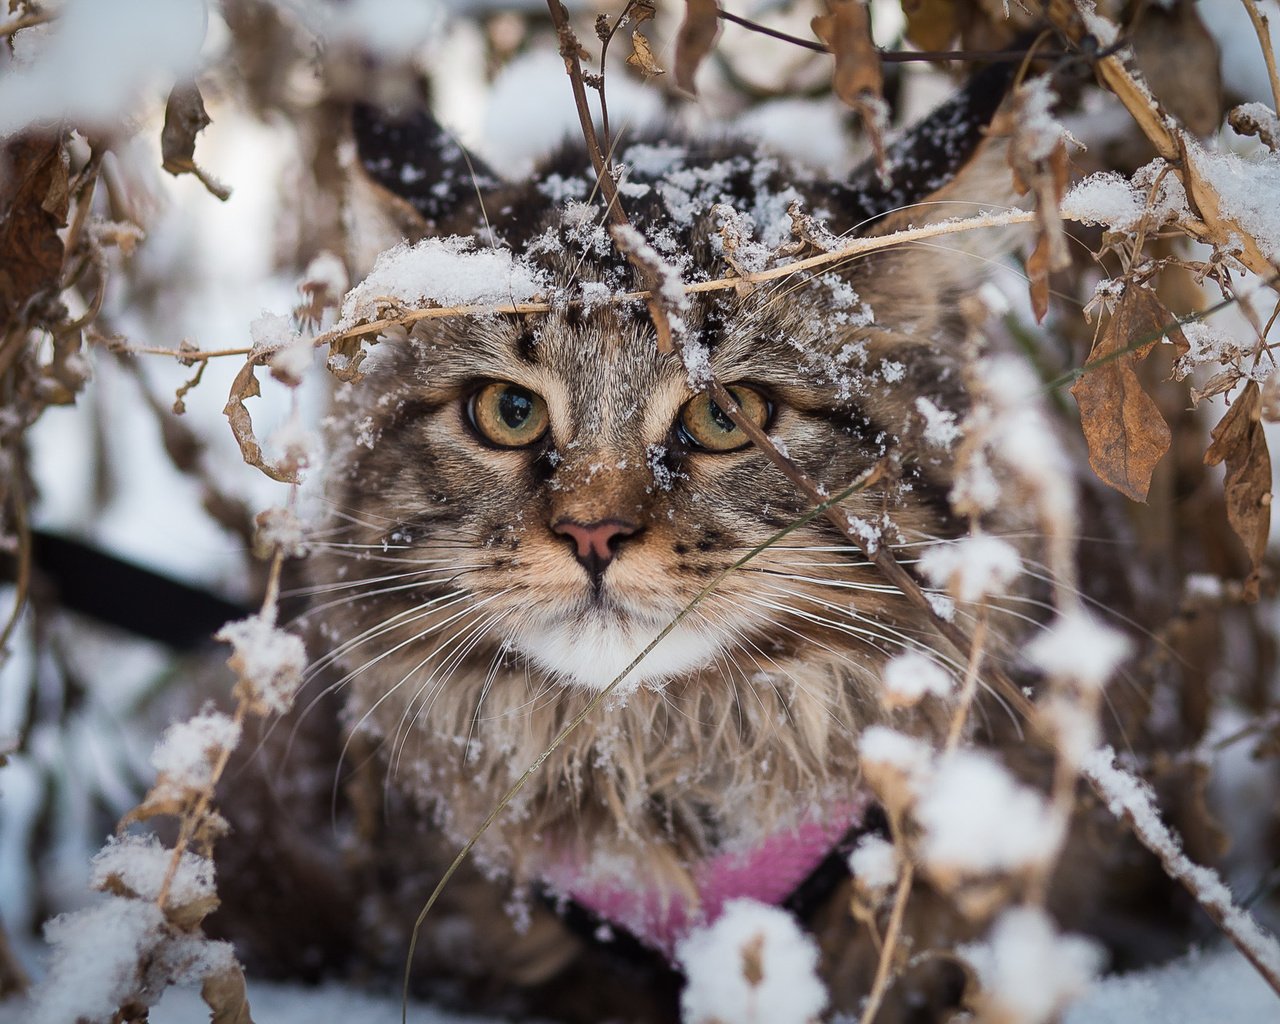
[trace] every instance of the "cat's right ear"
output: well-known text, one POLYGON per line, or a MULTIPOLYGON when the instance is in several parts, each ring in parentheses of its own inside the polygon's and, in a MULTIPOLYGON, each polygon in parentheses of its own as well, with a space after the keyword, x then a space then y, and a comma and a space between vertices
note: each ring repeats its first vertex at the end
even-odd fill
POLYGON ((393 112, 364 102, 352 107, 351 120, 356 157, 350 198, 355 228, 353 263, 370 266, 375 255, 405 239, 412 242, 431 235, 469 233, 480 217, 480 195, 498 185, 499 179, 484 162, 460 146, 424 105, 393 112))

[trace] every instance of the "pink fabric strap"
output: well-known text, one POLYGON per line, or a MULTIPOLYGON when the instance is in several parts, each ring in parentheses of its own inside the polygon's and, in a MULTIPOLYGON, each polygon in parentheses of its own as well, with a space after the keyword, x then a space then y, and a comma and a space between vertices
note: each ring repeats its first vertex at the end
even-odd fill
POLYGON ((715 922, 727 902, 744 897, 775 906, 786 900, 862 819, 868 800, 864 798, 832 807, 819 819, 810 820, 791 830, 772 834, 751 850, 719 854, 700 863, 692 870, 699 897, 696 904, 681 894, 664 891, 637 878, 633 886, 614 878, 595 883, 568 864, 563 865, 546 880, 557 890, 671 958, 678 942, 697 927, 715 922))

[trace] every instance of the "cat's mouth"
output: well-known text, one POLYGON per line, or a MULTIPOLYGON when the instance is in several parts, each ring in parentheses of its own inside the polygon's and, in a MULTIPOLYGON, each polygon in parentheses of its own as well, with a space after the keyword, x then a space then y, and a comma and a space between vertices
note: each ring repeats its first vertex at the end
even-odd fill
POLYGON ((528 621, 515 630, 509 641, 535 665, 561 683, 599 691, 620 678, 619 689, 624 691, 640 685, 656 685, 708 665, 727 643, 728 632, 704 620, 671 624, 676 615, 637 612, 603 599, 587 603, 568 615, 542 617, 528 621))

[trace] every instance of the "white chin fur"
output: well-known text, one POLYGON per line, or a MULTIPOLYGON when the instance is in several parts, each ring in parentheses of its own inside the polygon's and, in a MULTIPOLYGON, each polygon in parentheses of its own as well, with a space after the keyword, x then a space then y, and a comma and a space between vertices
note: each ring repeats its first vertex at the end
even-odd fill
MULTIPOLYGON (((512 643, 535 664, 565 684, 600 691, 617 678, 658 634, 666 623, 636 621, 601 615, 590 615, 577 620, 526 627, 511 638, 512 643)), ((711 630, 678 625, 627 675, 620 687, 623 691, 642 684, 655 684, 697 669, 709 663, 722 647, 722 640, 711 630)))

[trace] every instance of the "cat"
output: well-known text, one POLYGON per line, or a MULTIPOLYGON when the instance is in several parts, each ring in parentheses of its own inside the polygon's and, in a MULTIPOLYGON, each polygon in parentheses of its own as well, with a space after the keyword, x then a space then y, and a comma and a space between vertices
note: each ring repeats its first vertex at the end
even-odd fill
MULTIPOLYGON (((364 193, 407 241, 457 235, 510 251, 555 295, 550 312, 429 320, 381 341, 337 399, 327 494, 332 511, 307 563, 314 605, 305 615, 324 690, 292 729, 286 770, 260 782, 274 813, 228 811, 239 832, 220 853, 225 929, 259 968, 295 976, 400 965, 417 912, 461 845, 479 833, 470 857, 425 921, 412 978, 435 998, 572 1020, 671 1020, 680 979, 669 966, 678 941, 737 895, 790 906, 821 939, 834 1004, 851 1011, 868 988, 876 954, 864 928, 849 916, 848 844, 885 821, 858 783, 858 736, 878 722, 935 734, 946 724, 939 707, 890 712, 879 698, 886 661, 907 650, 947 659, 931 624, 821 516, 793 529, 810 504, 701 391, 675 354, 660 355, 644 305, 604 299, 641 285, 608 236, 584 149, 568 143, 527 181, 507 182, 461 148, 421 109, 396 117, 361 106, 352 115, 364 193), (339 845, 324 840, 337 764, 339 845), (505 794, 535 762, 539 767, 490 824, 505 794), (744 565, 737 560, 791 528, 744 565), (591 702, 630 667, 603 703, 591 702)), ((966 303, 1011 245, 1007 234, 980 231, 955 244, 899 247, 750 289, 725 289, 692 295, 684 329, 742 408, 793 460, 834 493, 891 455, 898 473, 842 506, 910 552, 965 531, 948 506, 955 458, 934 429, 964 418, 971 326, 966 303)), ((1002 141, 986 136, 1012 73, 1002 64, 982 74, 890 148, 885 172, 871 164, 836 182, 741 141, 649 136, 619 142, 620 192, 629 220, 688 283, 725 277, 731 256, 743 264, 797 240, 789 210, 810 215, 833 237, 877 233, 1014 201, 1002 141)), ((924 942, 935 925, 926 898, 913 899, 910 923, 924 942)), ((939 1004, 954 1003, 962 981, 944 972, 933 982, 939 1004)), ((1015 645, 1026 626, 1008 617, 992 646, 1015 645)), ((1026 526, 1011 510, 986 525, 1009 534, 1026 526)))

